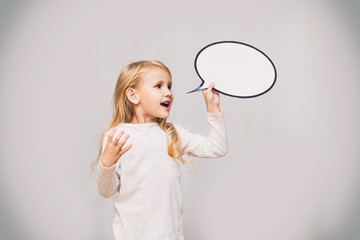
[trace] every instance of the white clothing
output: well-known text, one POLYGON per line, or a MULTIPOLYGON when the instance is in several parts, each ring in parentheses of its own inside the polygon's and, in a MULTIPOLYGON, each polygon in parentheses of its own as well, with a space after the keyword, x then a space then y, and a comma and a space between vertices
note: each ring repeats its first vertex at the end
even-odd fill
MULTIPOLYGON (((113 222, 113 228, 115 240, 183 240, 183 219, 182 198, 180 188, 180 175, 179 164, 168 155, 167 148, 166 134, 157 123, 137 124, 122 124, 118 125, 115 136, 122 130, 130 136, 125 145, 132 144, 130 150, 121 156, 117 163, 111 167, 104 167, 99 160, 97 176, 97 188, 99 193, 107 198, 119 192, 114 204, 116 216, 113 222)), ((213 114, 208 112, 207 117, 209 125, 209 137, 204 137, 198 134, 194 134, 177 125, 175 127, 181 139, 184 154, 199 157, 220 157, 225 155, 227 151, 227 139, 222 112, 213 114)), ((105 135, 103 143, 103 152, 107 141, 109 131, 105 135)))

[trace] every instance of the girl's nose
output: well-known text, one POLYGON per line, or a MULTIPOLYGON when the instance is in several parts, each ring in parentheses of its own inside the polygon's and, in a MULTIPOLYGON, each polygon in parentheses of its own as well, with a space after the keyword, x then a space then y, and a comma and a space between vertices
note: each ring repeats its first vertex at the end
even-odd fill
POLYGON ((166 88, 165 93, 166 96, 172 96, 172 91, 170 89, 166 88))

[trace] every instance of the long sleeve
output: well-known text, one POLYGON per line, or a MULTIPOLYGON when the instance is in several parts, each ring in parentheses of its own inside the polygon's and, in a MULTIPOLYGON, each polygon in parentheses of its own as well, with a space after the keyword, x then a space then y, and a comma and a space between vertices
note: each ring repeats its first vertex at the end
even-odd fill
MULTIPOLYGON (((117 173, 117 164, 114 164, 114 165, 110 167, 104 167, 101 161, 101 155, 100 158, 98 162, 97 175, 97 190, 99 194, 106 198, 108 198, 115 194, 117 190, 118 190, 120 185, 120 181, 119 177, 117 173)), ((107 142, 108 134, 105 134, 103 142, 102 151, 103 152, 107 142)))
POLYGON ((226 132, 225 125, 222 112, 218 113, 207 113, 207 119, 209 126, 209 136, 205 137, 199 134, 194 134, 181 127, 177 127, 178 132, 181 138, 183 149, 183 154, 187 154, 191 156, 212 158, 219 157, 226 155, 228 147, 227 146, 227 137, 226 132))
MULTIPOLYGON (((180 171, 179 164, 172 159, 168 154, 167 136, 158 123, 133 124, 123 123, 116 127, 115 137, 122 129, 130 138, 125 142, 132 145, 131 149, 122 155, 115 165, 108 167, 104 167, 100 160, 98 164, 97 181, 97 190, 103 197, 111 197, 118 191, 114 206, 115 210, 115 218, 113 222, 113 226, 115 239, 178 239, 184 239, 183 230, 183 212, 180 179, 180 171)), ((222 113, 213 114, 209 113, 207 118, 209 125, 209 134, 207 138, 198 134, 194 134, 179 126, 175 125, 180 137, 184 154, 201 157, 221 157, 227 153, 227 138, 222 113)), ((105 134, 100 159, 107 143, 108 134, 105 134)))

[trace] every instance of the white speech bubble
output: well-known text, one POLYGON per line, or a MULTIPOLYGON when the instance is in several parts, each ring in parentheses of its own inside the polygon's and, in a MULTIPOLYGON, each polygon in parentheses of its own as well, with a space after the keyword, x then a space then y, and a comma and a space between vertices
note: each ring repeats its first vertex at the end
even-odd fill
POLYGON ((195 69, 202 82, 199 87, 188 93, 190 93, 207 89, 211 82, 215 83, 214 90, 226 95, 233 97, 244 98, 250 98, 262 95, 269 91, 274 85, 276 81, 277 74, 275 66, 269 57, 264 53, 258 49, 248 44, 234 41, 222 41, 210 44, 200 50, 195 59, 195 69))

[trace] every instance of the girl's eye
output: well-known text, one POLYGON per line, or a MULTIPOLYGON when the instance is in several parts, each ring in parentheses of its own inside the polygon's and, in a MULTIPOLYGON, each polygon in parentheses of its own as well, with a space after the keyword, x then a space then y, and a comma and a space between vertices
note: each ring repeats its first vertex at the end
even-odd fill
POLYGON ((158 84, 154 87, 157 88, 161 88, 161 86, 162 85, 158 84))
POLYGON ((168 89, 171 90, 172 86, 173 85, 168 85, 168 89))

